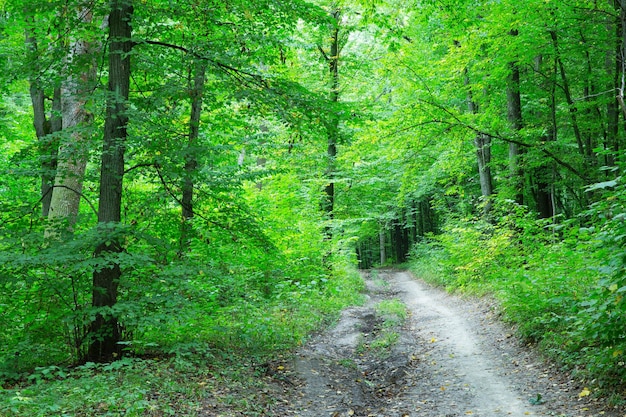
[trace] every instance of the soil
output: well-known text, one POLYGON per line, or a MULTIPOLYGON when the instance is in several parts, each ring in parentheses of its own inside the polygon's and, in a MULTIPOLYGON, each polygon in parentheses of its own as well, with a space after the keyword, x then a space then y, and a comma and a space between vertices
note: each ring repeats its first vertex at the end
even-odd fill
POLYGON ((266 365, 266 377, 272 380, 274 401, 260 414, 273 416, 328 417, 359 416, 394 417, 417 416, 440 417, 466 416, 497 417, 501 416, 626 417, 626 411, 607 406, 586 389, 549 362, 541 358, 531 346, 524 345, 514 336, 514 330, 502 323, 493 302, 453 296, 416 279, 408 272, 388 270, 364 274, 368 292, 366 305, 345 309, 334 327, 312 338, 290 359, 266 365), (376 341, 387 330, 375 306, 383 300, 398 300, 405 304, 408 315, 403 324, 391 329, 398 338, 390 345, 375 349, 376 341))

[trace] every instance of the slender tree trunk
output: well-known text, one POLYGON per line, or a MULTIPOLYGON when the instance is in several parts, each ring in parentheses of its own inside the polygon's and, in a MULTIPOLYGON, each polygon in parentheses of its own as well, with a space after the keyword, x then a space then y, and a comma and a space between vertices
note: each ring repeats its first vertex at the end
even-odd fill
POLYGON ((54 94, 51 115, 48 119, 45 103, 45 92, 39 80, 40 76, 39 60, 38 56, 39 52, 36 38, 31 34, 27 32, 26 39, 26 45, 30 56, 30 60, 33 64, 33 74, 30 78, 30 94, 33 112, 33 124, 39 144, 41 164, 41 215, 45 218, 48 216, 52 194, 52 186, 54 182, 57 162, 58 144, 50 134, 61 130, 61 119, 59 115, 55 114, 60 105, 60 89, 55 89, 54 94))
MULTIPOLYGON (((621 111, 623 120, 626 120, 626 105, 624 98, 626 87, 626 0, 615 0, 615 7, 617 11, 616 38, 617 39, 616 54, 615 82, 617 89, 616 100, 621 111)), ((615 128, 615 139, 611 147, 614 154, 612 165, 615 164, 617 158, 619 158, 619 151, 624 147, 623 140, 618 136, 619 128, 618 129, 619 114, 615 118, 616 125, 615 128)))
MULTIPOLYGON (((554 216, 554 200, 553 196, 554 190, 554 165, 550 162, 545 162, 533 171, 532 175, 534 195, 535 196, 537 212, 541 218, 549 218, 554 216)), ((556 140, 557 136, 556 105, 556 81, 558 70, 558 63, 555 57, 551 80, 546 81, 546 89, 549 95, 549 113, 546 121, 547 127, 547 133, 539 139, 542 142, 548 142, 556 140)), ((538 56, 535 63, 538 72, 543 64, 543 58, 538 56)))
POLYGON ((185 157, 184 176, 182 187, 182 219, 180 251, 181 255, 189 251, 192 228, 190 221, 194 216, 193 198, 194 194, 194 175, 197 169, 198 162, 195 155, 199 133, 200 121, 202 109, 206 67, 204 63, 196 63, 195 74, 193 78, 193 85, 191 89, 191 109, 187 150, 185 157))
POLYGON ((618 135, 619 129, 619 109, 618 96, 620 89, 620 75, 622 64, 622 29, 625 13, 620 7, 617 0, 608 0, 616 10, 617 16, 609 25, 608 29, 609 33, 613 32, 615 36, 614 50, 606 52, 605 69, 608 77, 611 81, 606 85, 608 91, 613 91, 617 94, 610 100, 606 103, 607 131, 604 145, 604 149, 612 151, 607 154, 604 162, 606 166, 614 166, 617 153, 619 149, 618 135))
MULTIPOLYGON (((493 183, 490 165, 491 159, 491 138, 487 135, 478 132, 475 137, 474 141, 476 152, 479 175, 479 179, 482 197, 485 199, 485 206, 484 210, 485 214, 490 211, 491 203, 490 198, 493 193, 493 183)), ((479 110, 473 99, 468 73, 466 69, 465 74, 465 84, 468 89, 467 96, 467 101, 468 111, 473 114, 477 114, 479 110)))
POLYGON ((382 224, 380 225, 379 236, 379 246, 380 260, 380 264, 381 266, 385 264, 387 260, 386 249, 386 231, 382 224))
MULTIPOLYGON (((569 108, 569 112, 572 123, 572 126, 580 155, 584 156, 586 152, 585 147, 577 118, 577 109, 572 97, 568 79, 563 62, 560 56, 560 50, 556 31, 553 30, 549 31, 552 41, 555 54, 555 61, 562 80, 562 88, 569 108)), ((555 84, 556 86, 556 79, 555 84)))
MULTIPOLYGON (((507 118, 512 130, 517 133, 521 131, 523 124, 520 87, 520 70, 517 62, 509 62, 510 73, 508 80, 506 92, 507 100, 507 118)), ((524 204, 524 172, 520 162, 521 150, 519 146, 515 143, 509 142, 509 173, 511 180, 510 182, 515 194, 515 201, 520 205, 524 204)), ((515 30, 509 33, 513 36, 517 36, 519 33, 515 30)))
MULTIPOLYGON (((339 134, 339 116, 336 111, 335 107, 339 101, 339 55, 340 51, 339 42, 339 24, 340 14, 339 10, 335 10, 332 14, 333 26, 331 35, 330 54, 326 58, 329 66, 330 84, 329 100, 332 108, 327 127, 327 156, 328 162, 326 175, 327 183, 325 187, 325 193, 323 205, 323 210, 327 215, 329 219, 333 218, 334 207, 335 203, 335 185, 334 181, 335 169, 335 161, 337 153, 337 145, 339 134)), ((326 233, 329 238, 332 233, 330 228, 327 228, 326 233)))
POLYGON ((104 130, 104 139, 102 152, 98 220, 100 229, 103 236, 94 253, 94 257, 103 259, 104 265, 93 271, 93 281, 92 306, 97 309, 102 308, 102 312, 98 312, 90 327, 91 342, 88 349, 88 359, 97 362, 107 361, 115 358, 119 353, 120 332, 117 317, 106 309, 116 304, 121 268, 114 255, 123 251, 121 239, 116 232, 121 220, 121 210, 125 144, 128 120, 126 113, 130 82, 131 22, 133 10, 131 0, 112 0, 109 18, 109 73, 107 109, 104 130))
MULTIPOLYGON (((93 117, 87 110, 85 105, 96 78, 96 64, 93 52, 93 44, 86 39, 78 38, 71 42, 66 65, 69 74, 62 84, 61 91, 62 113, 62 129, 67 132, 59 145, 57 166, 48 217, 51 220, 62 220, 69 231, 72 231, 73 227, 77 220, 79 205, 82 194, 83 179, 87 161, 89 148, 85 127, 90 125, 93 117)), ((85 25, 91 24, 93 16, 90 9, 91 5, 86 5, 77 11, 79 23, 85 25)))

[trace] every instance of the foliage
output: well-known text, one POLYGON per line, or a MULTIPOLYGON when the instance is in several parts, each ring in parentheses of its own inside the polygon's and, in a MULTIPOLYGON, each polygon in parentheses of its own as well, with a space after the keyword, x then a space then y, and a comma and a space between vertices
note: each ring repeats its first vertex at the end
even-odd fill
MULTIPOLYGON (((216 311, 213 315, 193 316, 186 324, 184 315, 176 316, 165 326, 145 331, 146 339, 130 343, 126 347, 145 359, 129 357, 107 364, 88 363, 72 368, 53 366, 38 367, 32 373, 0 374, 4 378, 9 377, 18 383, 6 384, 0 392, 0 413, 7 416, 82 415, 122 416, 197 415, 204 402, 217 393, 217 398, 212 399, 239 412, 249 412, 255 405, 261 406, 261 399, 250 398, 233 405, 229 389, 236 392, 244 387, 249 391, 253 386, 263 384, 254 374, 253 369, 285 351, 301 344, 308 333, 329 321, 348 303, 361 301, 358 294, 364 286, 357 272, 349 266, 343 266, 333 276, 332 284, 323 290, 314 286, 286 285, 275 293, 273 299, 264 301, 253 300, 216 311), (165 328, 171 334, 168 341, 162 334, 165 328)), ((196 311, 207 306, 197 299, 191 311, 196 311)))
MULTIPOLYGON (((508 207, 507 214, 494 224, 481 222, 454 224, 432 241, 415 247, 412 253, 412 267, 419 276, 455 291, 471 291, 495 296, 500 304, 504 318, 514 324, 521 336, 538 345, 547 353, 569 367, 576 369, 580 378, 595 379, 596 383, 610 389, 617 388, 616 382, 623 378, 621 359, 623 344, 623 314, 620 291, 622 257, 616 257, 612 267, 606 267, 607 254, 615 252, 615 247, 607 242, 606 231, 616 226, 613 219, 606 219, 601 232, 588 228, 580 228, 578 220, 559 225, 544 223, 543 229, 531 214, 520 209, 515 213, 510 208, 511 202, 505 202, 503 207, 508 207)), ((606 203, 598 203, 587 215, 597 214, 604 208, 606 203)), ((609 202, 616 198, 612 194, 609 202)))
MULTIPOLYGON (((210 362, 218 353, 260 358, 294 347, 348 302, 357 302, 361 283, 351 267, 404 262, 407 253, 420 276, 450 289, 497 296, 505 318, 515 323, 521 334, 585 377, 609 387, 624 379, 626 293, 624 151, 622 37, 624 13, 612 2, 502 1, 465 0, 454 3, 428 0, 200 2, 183 0, 134 2, 130 93, 126 106, 128 119, 120 222, 97 226, 102 136, 107 110, 109 40, 105 31, 109 2, 6 0, 0 4, 0 317, 0 379, 12 385, 9 412, 73 413, 71 382, 80 393, 88 373, 95 378, 92 407, 109 415, 150 413, 152 400, 144 388, 125 398, 122 388, 101 409, 95 398, 118 379, 117 369, 66 368, 83 363, 90 344, 100 336, 89 331, 98 316, 116 320, 123 354, 115 356, 131 380, 148 366, 163 370, 206 354, 210 362), (45 215, 46 186, 52 186, 56 161, 72 164, 78 136, 88 162, 78 191, 81 201, 76 224, 68 218, 51 221, 45 215), (93 275, 108 268, 121 269, 113 304, 95 308, 93 275), (82 103, 86 122, 70 129, 52 129, 68 98, 82 103), (31 381, 40 391, 69 399, 65 404, 26 392, 31 381), (121 251, 94 257, 96 247, 118 241, 121 251), (79 41, 90 45, 81 58, 72 47, 79 41), (337 55, 331 56, 330 34, 337 32, 337 55), (169 359, 142 362, 131 359, 145 355, 169 359), (333 184, 333 211, 327 206, 329 184, 333 184), (70 80, 91 80, 77 89, 70 80), (493 187, 488 193, 483 186, 487 175, 493 187)), ((378 311, 390 328, 403 321, 401 305, 383 304, 378 311)), ((381 345, 394 343, 391 331, 381 345)))

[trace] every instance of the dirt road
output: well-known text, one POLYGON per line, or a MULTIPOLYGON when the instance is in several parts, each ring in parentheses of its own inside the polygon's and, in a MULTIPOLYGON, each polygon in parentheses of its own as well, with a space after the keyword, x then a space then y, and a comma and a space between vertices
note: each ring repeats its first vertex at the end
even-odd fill
POLYGON ((468 416, 611 416, 625 416, 623 411, 603 408, 600 402, 593 399, 593 395, 579 397, 584 388, 578 385, 551 365, 539 359, 532 349, 519 343, 508 328, 500 323, 488 302, 459 299, 418 281, 408 273, 390 270, 365 274, 369 295, 366 305, 345 310, 336 326, 313 339, 299 351, 292 365, 290 380, 297 381, 290 403, 288 415, 307 417, 332 416, 420 416, 437 417, 468 416), (403 324, 388 323, 380 309, 381 305, 404 305, 408 314, 403 324))

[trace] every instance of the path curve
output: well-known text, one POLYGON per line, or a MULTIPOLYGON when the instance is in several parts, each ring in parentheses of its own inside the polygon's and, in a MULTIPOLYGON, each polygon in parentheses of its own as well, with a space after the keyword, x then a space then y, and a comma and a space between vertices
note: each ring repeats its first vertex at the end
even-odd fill
POLYGON ((511 329, 502 324, 490 303, 452 296, 415 278, 408 272, 387 270, 364 274, 368 290, 368 301, 364 306, 345 309, 336 326, 314 338, 299 351, 293 363, 294 372, 301 382, 291 401, 294 407, 290 415, 305 417, 331 416, 400 417, 449 417, 460 416, 499 417, 503 416, 622 417, 625 411, 605 407, 590 397, 578 398, 582 388, 551 364, 542 361, 533 350, 517 341, 511 329), (383 355, 365 349, 381 330, 381 323, 376 313, 377 303, 394 298, 405 304, 409 315, 394 346, 383 355))

